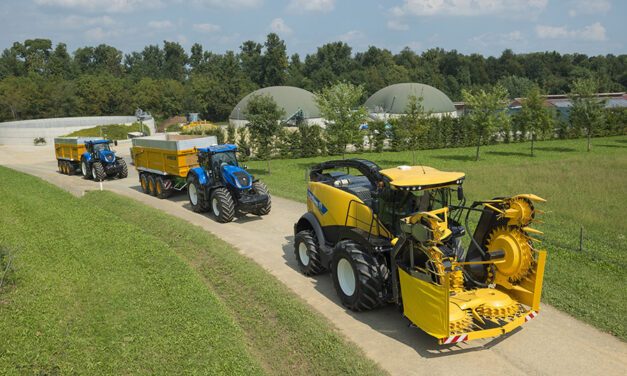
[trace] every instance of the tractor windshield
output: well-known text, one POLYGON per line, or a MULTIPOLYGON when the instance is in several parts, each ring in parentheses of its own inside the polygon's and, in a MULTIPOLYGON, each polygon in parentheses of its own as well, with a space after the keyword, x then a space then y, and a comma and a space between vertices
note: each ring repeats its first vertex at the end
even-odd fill
POLYGON ((238 166, 237 158, 236 157, 235 152, 221 152, 223 153, 218 153, 214 154, 212 158, 216 166, 221 166, 225 164, 233 166, 238 166))
POLYGON ((94 144, 93 147, 94 152, 106 151, 110 151, 110 148, 108 143, 97 143, 99 144, 94 144))

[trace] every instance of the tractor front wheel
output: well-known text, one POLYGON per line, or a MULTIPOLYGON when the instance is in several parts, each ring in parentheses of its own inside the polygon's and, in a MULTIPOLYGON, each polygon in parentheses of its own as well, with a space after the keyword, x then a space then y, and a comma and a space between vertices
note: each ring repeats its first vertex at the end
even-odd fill
POLYGON ((121 167, 121 169, 119 173, 118 174, 118 178, 126 178, 128 175, 128 167, 126 163, 123 159, 119 159, 118 162, 118 163, 121 167))
POLYGON ((88 164, 86 160, 82 160, 81 163, 81 172, 83 176, 84 179, 90 179, 92 176, 91 171, 88 164))
POLYGON ((103 166, 101 162, 93 162, 91 170, 93 179, 100 182, 101 181, 105 180, 106 176, 106 173, 103 166))
POLYGON ((187 189, 189 202, 191 207, 194 212, 205 212, 209 209, 206 201, 200 190, 202 189, 200 184, 198 180, 195 175, 190 175, 187 179, 187 189))
POLYGON ((310 276, 320 274, 326 271, 326 269, 322 264, 320 256, 320 252, 315 234, 312 230, 304 230, 297 233, 294 240, 294 251, 300 269, 303 274, 310 276))
POLYGON ((232 197, 230 192, 226 188, 222 187, 214 189, 214 190, 211 196, 211 205, 213 213, 218 221, 222 223, 226 223, 232 221, 235 214, 235 205, 232 197))
POLYGON ((381 272, 381 268, 378 262, 375 258, 364 252, 358 244, 352 241, 342 241, 336 245, 331 265, 332 277, 335 289, 343 305, 354 311, 364 311, 376 308, 383 304, 383 288, 381 272))
POLYGON ((271 210, 271 197, 269 193, 269 190, 266 185, 262 182, 256 181, 258 182, 254 182, 252 186, 254 191, 258 194, 263 195, 267 195, 268 199, 267 203, 263 206, 255 210, 253 214, 261 216, 269 214, 271 210))

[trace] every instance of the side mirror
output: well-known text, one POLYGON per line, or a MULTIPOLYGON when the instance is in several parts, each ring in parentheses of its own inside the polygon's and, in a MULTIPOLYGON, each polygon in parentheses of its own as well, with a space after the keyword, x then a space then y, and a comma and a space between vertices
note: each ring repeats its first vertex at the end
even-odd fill
POLYGON ((457 197, 459 201, 462 201, 464 199, 464 195, 463 188, 460 184, 457 189, 457 197))

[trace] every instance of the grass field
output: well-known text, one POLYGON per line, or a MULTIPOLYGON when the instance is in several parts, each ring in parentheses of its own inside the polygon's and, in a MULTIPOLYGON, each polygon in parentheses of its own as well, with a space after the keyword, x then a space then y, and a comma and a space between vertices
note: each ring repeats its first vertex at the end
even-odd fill
POLYGON ((352 345, 346 342, 329 323, 254 262, 240 255, 233 248, 201 229, 136 202, 107 192, 93 192, 79 199, 39 179, 0 167, 0 248, 13 259, 13 273, 0 293, 0 374, 382 374, 381 370, 352 345))
MULTIPOLYGON (((549 201, 541 206, 547 213, 544 217, 545 224, 537 226, 545 232, 543 245, 550 251, 543 299, 547 302, 585 321, 614 334, 624 340, 627 336, 625 317, 627 316, 627 254, 627 219, 625 209, 627 201, 627 136, 593 139, 593 151, 586 152, 585 139, 537 142, 536 157, 529 157, 529 143, 487 146, 481 149, 481 161, 474 161, 474 148, 445 149, 416 152, 417 163, 452 171, 466 172, 465 192, 470 201, 520 193, 535 193, 549 201), (579 236, 582 225, 584 230, 584 252, 579 252, 579 236)), ((272 175, 265 174, 265 161, 248 161, 251 172, 268 184, 272 194, 304 202, 306 197, 305 175, 307 167, 333 157, 310 158, 312 159, 272 160, 272 175)), ((411 152, 385 152, 348 155, 373 160, 384 168, 413 163, 411 152)))
POLYGON ((137 122, 130 125, 119 124, 105 125, 78 130, 67 135, 70 137, 105 137, 112 140, 127 140, 129 132, 142 132, 150 134, 150 128, 137 122))

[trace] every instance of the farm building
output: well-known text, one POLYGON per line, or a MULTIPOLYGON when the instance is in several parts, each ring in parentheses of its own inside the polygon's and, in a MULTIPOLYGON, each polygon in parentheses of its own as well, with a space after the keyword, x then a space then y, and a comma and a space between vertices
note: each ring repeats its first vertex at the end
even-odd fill
POLYGON ((401 115, 405 112, 411 96, 422 98, 422 104, 425 112, 429 112, 434 116, 449 116, 456 117, 457 113, 456 108, 448 96, 441 91, 431 86, 418 83, 402 83, 388 86, 378 91, 368 98, 365 104, 372 118, 384 119, 401 115))
POLYGON ((300 88, 288 86, 276 86, 259 89, 245 96, 235 107, 232 111, 229 117, 229 122, 237 127, 245 126, 248 122, 246 118, 247 106, 251 98, 256 95, 269 95, 273 98, 277 105, 285 111, 285 115, 282 121, 295 124, 301 119, 308 124, 317 124, 323 126, 324 123, 314 99, 314 95, 310 92, 300 88))
MULTIPOLYGON (((568 94, 560 94, 556 95, 548 95, 544 96, 545 100, 545 105, 546 107, 555 109, 560 118, 567 120, 570 115, 570 110, 572 106, 572 101, 568 94)), ((627 94, 623 92, 616 93, 597 93, 596 97, 605 102, 605 109, 623 108, 627 108, 627 94)), ((514 113, 520 110, 524 104, 524 98, 515 98, 509 105, 510 112, 514 113)))

